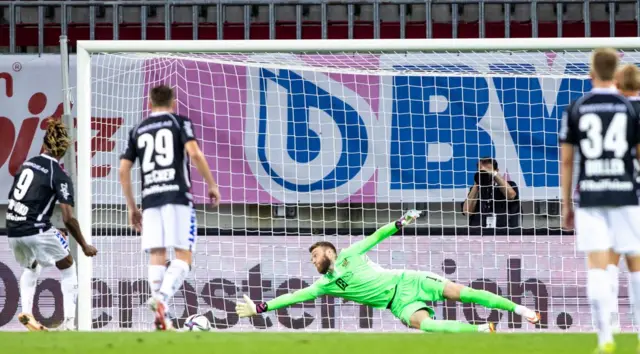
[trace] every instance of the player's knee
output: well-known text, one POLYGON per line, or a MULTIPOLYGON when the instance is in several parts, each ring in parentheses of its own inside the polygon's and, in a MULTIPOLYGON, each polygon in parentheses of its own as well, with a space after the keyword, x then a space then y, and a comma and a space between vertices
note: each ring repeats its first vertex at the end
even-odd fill
POLYGON ((421 321, 416 319, 413 317, 412 317, 409 322, 408 327, 416 329, 421 329, 421 321))
POLYGON ((149 248, 149 253, 152 257, 155 256, 162 256, 166 255, 166 249, 164 248, 151 248, 150 250, 149 248))
POLYGON ((162 248, 154 248, 149 250, 150 258, 150 264, 153 265, 167 265, 166 249, 162 248))
POLYGON ((634 273, 636 272, 640 272, 640 254, 635 254, 631 255, 627 255, 626 258, 625 256, 627 265, 629 271, 634 273))
POLYGON ((612 265, 618 266, 621 256, 621 255, 613 250, 609 250, 609 264, 612 265))
POLYGON ((188 250, 175 249, 176 258, 184 262, 191 267, 192 259, 192 252, 188 250))
POLYGON ((413 313, 410 317, 407 326, 416 329, 422 329, 422 322, 426 321, 430 321, 431 319, 428 311, 424 309, 422 309, 413 313))
POLYGON ((68 255, 68 256, 57 262, 56 263, 56 267, 60 270, 62 270, 70 268, 72 265, 73 267, 73 259, 71 255, 68 255))
POLYGON ((610 263, 609 250, 604 250, 602 251, 595 251, 589 252, 587 257, 588 263, 588 269, 601 269, 605 270, 610 263))
POLYGON ((457 301, 461 299, 461 294, 465 288, 465 286, 450 281, 445 284, 443 291, 443 297, 447 299, 457 301))

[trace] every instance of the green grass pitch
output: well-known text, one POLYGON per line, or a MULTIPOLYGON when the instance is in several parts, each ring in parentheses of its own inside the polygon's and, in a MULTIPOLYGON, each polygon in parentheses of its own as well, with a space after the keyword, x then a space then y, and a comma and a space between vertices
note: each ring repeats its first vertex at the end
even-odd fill
MULTIPOLYGON (((325 354, 329 353, 340 354, 418 354, 452 354, 456 353, 473 354, 539 354, 561 353, 566 354, 591 354, 595 346, 596 340, 595 334, 546 333, 524 334, 392 334, 368 333, 364 334, 350 333, 240 333, 211 332, 202 333, 80 333, 76 332, 22 333, 6 333, 0 333, 0 353, 31 354, 85 353, 98 354, 193 354, 197 353, 218 354, 242 354, 246 353, 265 354, 325 354)), ((635 353, 637 343, 636 334, 616 335, 617 353, 635 353)))

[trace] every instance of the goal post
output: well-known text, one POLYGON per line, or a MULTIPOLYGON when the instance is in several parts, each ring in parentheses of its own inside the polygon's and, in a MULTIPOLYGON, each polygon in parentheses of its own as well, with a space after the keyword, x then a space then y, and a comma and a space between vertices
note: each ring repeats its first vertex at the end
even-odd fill
MULTIPOLYGON (((92 209, 92 192, 91 173, 92 165, 91 144, 93 133, 91 128, 92 112, 91 106, 92 102, 91 79, 91 60, 90 53, 83 48, 83 41, 79 41, 77 45, 77 92, 77 126, 76 130, 77 144, 77 167, 76 206, 79 226, 87 243, 92 244, 93 240, 92 209)), ((78 292, 77 306, 78 310, 78 330, 87 331, 92 329, 92 306, 93 292, 92 287, 93 261, 82 252, 77 252, 78 292)))
MULTIPOLYGON (((78 329, 141 330, 150 328, 141 308, 147 261, 140 250, 139 239, 127 229, 124 202, 117 179, 117 157, 122 151, 128 131, 145 115, 146 96, 151 84, 168 83, 176 88, 180 114, 197 116, 194 129, 222 190, 223 206, 220 212, 204 206, 206 193, 201 179, 193 172, 200 230, 193 270, 175 309, 179 316, 190 311, 206 312, 217 328, 247 330, 259 328, 405 331, 404 327, 386 314, 327 299, 316 300, 322 305, 305 314, 308 305, 249 322, 232 317, 233 304, 244 292, 267 300, 317 279, 304 251, 312 241, 329 240, 343 248, 363 235, 345 235, 337 229, 371 230, 401 215, 403 206, 424 203, 438 204, 415 227, 460 230, 467 224, 459 209, 472 180, 478 158, 495 157, 507 178, 517 182, 523 203, 559 199, 559 188, 556 129, 563 104, 587 91, 589 52, 598 47, 613 47, 625 53, 623 61, 640 63, 640 38, 587 38, 215 41, 77 41, 77 205, 80 227, 87 240, 95 244, 99 253, 94 260, 78 254, 78 329), (262 206, 299 205, 297 218, 263 213, 262 206), (361 220, 351 220, 340 215, 341 204, 361 204, 361 220), (109 153, 98 148, 103 142, 116 145, 109 153), (339 205, 327 211, 317 205, 339 205)), ((584 259, 573 250, 573 236, 559 232, 559 216, 546 215, 544 228, 534 211, 529 208, 522 226, 530 230, 482 237, 468 234, 423 235, 411 230, 381 246, 369 256, 385 268, 430 270, 469 285, 480 285, 535 307, 543 296, 549 329, 587 331, 592 327, 584 293, 584 259), (542 228, 555 234, 542 235, 530 229, 542 228), (548 285, 542 293, 537 279, 548 285)), ((438 309, 438 314, 471 320, 496 316, 512 330, 535 330, 510 316, 459 307, 449 310, 438 309)), ((625 322, 623 330, 631 330, 632 322, 625 322)))
POLYGON ((214 40, 173 40, 169 41, 157 40, 138 41, 134 40, 109 40, 77 41, 78 55, 81 49, 89 53, 104 53, 117 52, 140 53, 291 53, 347 53, 360 52, 383 53, 422 52, 459 52, 482 51, 557 51, 590 50, 601 47, 614 47, 620 49, 637 49, 638 41, 637 37, 619 37, 615 38, 602 37, 598 38, 525 38, 465 39, 382 39, 340 40, 229 40, 222 41, 214 40), (171 44, 171 50, 167 50, 167 44, 171 44))

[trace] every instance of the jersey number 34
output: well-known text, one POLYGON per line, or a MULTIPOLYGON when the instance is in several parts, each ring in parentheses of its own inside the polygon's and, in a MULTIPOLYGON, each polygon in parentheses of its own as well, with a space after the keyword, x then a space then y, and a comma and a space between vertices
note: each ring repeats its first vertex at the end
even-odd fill
POLYGON ((615 158, 622 158, 628 152, 627 129, 627 125, 628 117, 626 113, 615 113, 606 132, 603 135, 603 126, 602 119, 598 114, 590 113, 581 116, 579 120, 579 130, 586 133, 586 137, 580 141, 580 148, 585 158, 590 159, 597 159, 602 157, 604 151, 609 151, 613 152, 615 158))

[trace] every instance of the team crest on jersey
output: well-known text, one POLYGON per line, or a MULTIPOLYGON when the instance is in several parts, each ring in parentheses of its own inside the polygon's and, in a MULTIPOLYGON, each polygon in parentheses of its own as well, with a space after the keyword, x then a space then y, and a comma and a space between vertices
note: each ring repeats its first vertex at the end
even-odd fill
POLYGON ((342 267, 346 267, 350 264, 349 263, 348 259, 344 259, 342 263, 341 264, 342 267))
POLYGON ((343 276, 337 279, 335 283, 340 289, 344 291, 349 285, 349 281, 353 276, 353 272, 346 272, 343 276))

